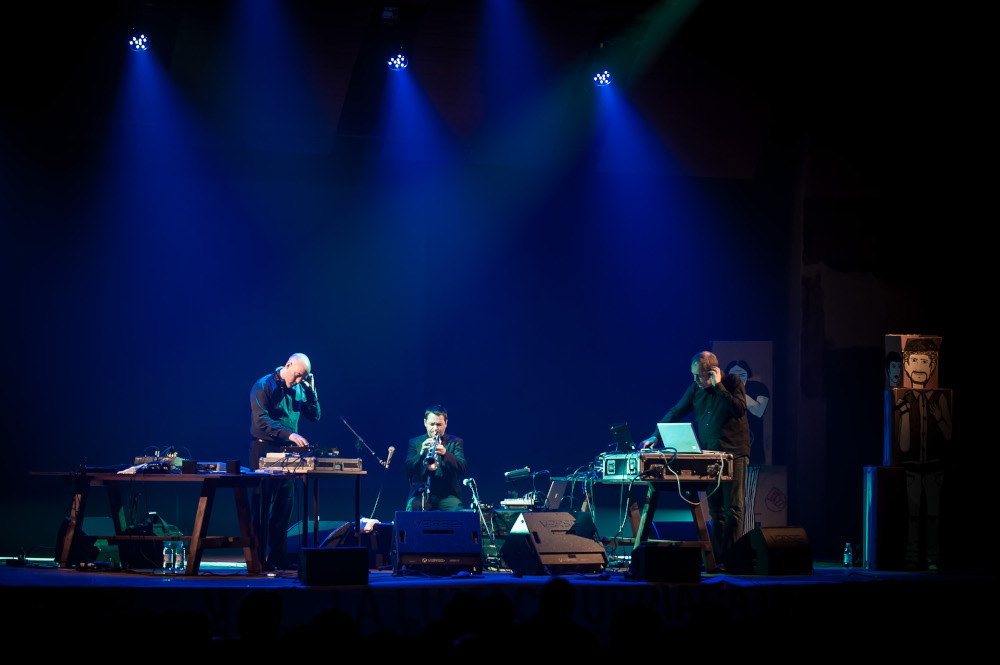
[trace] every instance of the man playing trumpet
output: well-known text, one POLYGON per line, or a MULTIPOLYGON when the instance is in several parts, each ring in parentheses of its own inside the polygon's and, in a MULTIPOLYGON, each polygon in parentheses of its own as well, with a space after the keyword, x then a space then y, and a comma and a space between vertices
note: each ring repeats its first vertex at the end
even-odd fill
POLYGON ((464 508, 460 498, 461 480, 466 474, 466 462, 463 439, 446 434, 448 419, 447 410, 439 404, 425 409, 424 424, 426 434, 410 439, 404 471, 411 484, 411 491, 407 503, 407 510, 431 510, 456 511, 464 508))

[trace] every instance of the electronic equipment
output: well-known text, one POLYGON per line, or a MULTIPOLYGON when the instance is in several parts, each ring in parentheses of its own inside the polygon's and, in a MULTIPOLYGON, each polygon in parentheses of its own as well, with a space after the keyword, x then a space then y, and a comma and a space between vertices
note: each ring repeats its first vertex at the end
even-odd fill
POLYGON ((538 504, 534 498, 513 498, 511 499, 504 499, 500 501, 501 507, 506 510, 516 510, 527 511, 534 510, 538 504))
POLYGON ((665 449, 671 449, 679 453, 692 453, 694 454, 703 452, 695 434, 692 423, 657 423, 657 429, 665 449))
POLYGON ((614 453, 605 455, 600 461, 601 478, 605 481, 630 481, 637 478, 639 471, 639 459, 640 453, 614 453))
POLYGON ((721 482, 731 481, 733 458, 731 454, 712 451, 705 451, 701 453, 675 453, 671 451, 653 451, 640 453, 623 453, 607 454, 599 458, 601 478, 602 482, 621 482, 677 480, 684 482, 718 482, 721 474, 721 482))
POLYGON ((609 424, 609 432, 614 443, 615 441, 616 451, 620 453, 628 453, 637 449, 636 443, 627 423, 609 424))
POLYGON ((321 473, 344 474, 358 474, 363 472, 361 458, 351 458, 303 456, 289 453, 270 452, 259 459, 259 469, 263 471, 280 471, 286 473, 321 473))
POLYGON ((300 456, 329 457, 339 457, 339 449, 328 447, 300 446, 283 446, 279 448, 279 452, 284 453, 288 453, 300 456))
POLYGON ((504 473, 505 479, 506 481, 511 482, 530 477, 531 471, 529 467, 523 467, 525 468, 509 471, 504 473))
POLYGON ((168 466, 172 466, 177 456, 176 453, 171 453, 163 456, 138 456, 134 458, 133 466, 138 466, 144 464, 159 464, 168 466))
POLYGON ((132 473, 140 472, 146 474, 166 474, 173 473, 175 469, 179 471, 180 463, 176 453, 170 453, 166 455, 141 456, 135 457, 133 466, 128 471, 132 473))

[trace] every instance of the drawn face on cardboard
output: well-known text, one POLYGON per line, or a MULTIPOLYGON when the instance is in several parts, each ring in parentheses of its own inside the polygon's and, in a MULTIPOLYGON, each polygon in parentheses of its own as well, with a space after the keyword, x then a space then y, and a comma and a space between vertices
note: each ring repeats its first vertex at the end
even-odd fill
POLYGON ((929 355, 918 353, 910 353, 906 360, 904 367, 907 375, 910 379, 914 386, 921 386, 927 383, 934 371, 935 367, 935 363, 929 355))
POLYGON ((898 361, 890 361, 887 373, 890 386, 900 386, 902 377, 902 362, 898 361))

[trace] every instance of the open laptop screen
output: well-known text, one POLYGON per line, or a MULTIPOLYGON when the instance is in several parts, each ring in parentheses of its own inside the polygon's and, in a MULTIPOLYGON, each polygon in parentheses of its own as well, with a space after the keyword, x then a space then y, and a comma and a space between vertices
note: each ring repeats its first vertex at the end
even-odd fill
POLYGON ((702 451, 696 437, 692 423, 657 423, 658 431, 665 447, 674 449, 679 453, 701 453, 702 451))

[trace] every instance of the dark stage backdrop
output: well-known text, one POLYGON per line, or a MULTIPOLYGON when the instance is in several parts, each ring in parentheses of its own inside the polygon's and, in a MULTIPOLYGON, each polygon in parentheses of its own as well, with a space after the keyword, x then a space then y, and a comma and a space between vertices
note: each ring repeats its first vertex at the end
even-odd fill
POLYGON ((184 446, 199 460, 247 459, 251 383, 300 350, 311 357, 323 411, 322 421, 300 425, 310 442, 353 451, 353 437, 338 417, 343 416, 383 457, 388 444, 398 448, 392 468, 383 474, 366 454, 365 513, 370 514, 380 484, 384 489, 375 517, 389 521, 407 492, 401 468, 407 439, 421 432, 424 406, 441 402, 450 412, 449 431, 465 438, 470 470, 487 501, 502 499, 504 471, 525 466, 559 474, 586 464, 608 444, 607 423, 629 421, 642 437, 688 385, 688 358, 715 338, 777 339, 783 334, 785 268, 749 259, 760 240, 750 231, 763 223, 751 205, 738 205, 741 189, 684 178, 633 178, 617 183, 613 201, 594 191, 586 169, 571 171, 531 202, 510 195, 531 186, 536 173, 494 169, 428 176, 411 185, 365 182, 308 184, 159 175, 155 184, 122 172, 92 176, 60 201, 38 201, 29 223, 19 227, 17 335, 27 363, 12 393, 18 412, 12 439, 6 488, 23 487, 11 469, 52 470, 127 462, 150 446, 184 446), (93 192, 105 189, 116 194, 95 211, 93 192), (144 200, 135 192, 148 184, 163 196, 144 200), (761 298, 741 288, 750 271, 761 298))

